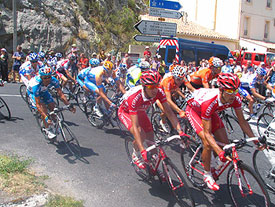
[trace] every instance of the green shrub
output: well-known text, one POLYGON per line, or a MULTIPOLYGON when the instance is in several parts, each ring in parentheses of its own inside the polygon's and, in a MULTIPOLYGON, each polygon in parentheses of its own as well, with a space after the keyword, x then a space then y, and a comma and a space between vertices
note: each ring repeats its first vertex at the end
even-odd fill
POLYGON ((11 157, 4 155, 0 155, 0 174, 20 173, 23 173, 27 168, 31 162, 31 160, 19 160, 21 159, 17 156, 9 156, 11 157))

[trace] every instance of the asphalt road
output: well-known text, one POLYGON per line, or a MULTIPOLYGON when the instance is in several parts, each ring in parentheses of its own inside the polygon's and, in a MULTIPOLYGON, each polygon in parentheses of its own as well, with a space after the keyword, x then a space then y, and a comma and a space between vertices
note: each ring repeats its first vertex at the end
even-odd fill
MULTIPOLYGON (((106 207, 125 207, 123 206, 140 207, 165 206, 169 207, 178 206, 171 195, 167 186, 157 182, 152 185, 149 185, 141 180, 135 173, 128 161, 124 145, 124 138, 120 136, 119 130, 114 128, 107 128, 103 130, 96 129, 91 126, 84 115, 78 107, 75 115, 69 112, 64 113, 65 119, 78 139, 82 148, 83 160, 76 160, 67 154, 69 153, 61 142, 57 145, 49 144, 44 138, 37 126, 35 119, 22 99, 19 94, 19 84, 8 84, 0 88, 0 95, 8 104, 12 114, 12 118, 10 121, 0 120, 0 130, 1 140, 0 151, 11 153, 15 153, 21 156, 28 157, 34 160, 32 167, 38 174, 51 176, 47 182, 48 186, 55 192, 75 197, 84 200, 87 207, 97 206, 106 207)), ((232 206, 226 185, 225 174, 218 182, 221 188, 218 192, 212 192, 209 190, 202 191, 189 184, 197 206, 232 206)), ((178 153, 167 147, 167 152, 177 166, 185 176, 180 162, 180 158, 178 153)), ((247 147, 242 150, 240 157, 247 163, 251 164, 253 148, 247 147)), ((275 195, 270 192, 271 201, 275 201, 275 195)))

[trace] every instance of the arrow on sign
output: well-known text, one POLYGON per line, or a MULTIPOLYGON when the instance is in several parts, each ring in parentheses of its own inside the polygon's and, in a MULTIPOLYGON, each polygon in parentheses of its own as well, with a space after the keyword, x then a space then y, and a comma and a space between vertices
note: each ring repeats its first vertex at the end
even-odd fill
POLYGON ((155 35, 172 36, 176 36, 177 28, 177 24, 175 23, 162 22, 145 20, 142 20, 136 24, 135 27, 140 33, 144 34, 155 35))
POLYGON ((176 10, 180 10, 182 6, 181 5, 179 2, 170 1, 160 0, 150 0, 150 7, 154 7, 166 9, 176 10))
POLYGON ((154 7, 150 8, 149 13, 150 16, 154 16, 168 18, 179 19, 183 16, 182 13, 175 11, 167 10, 156 8, 152 8, 154 7))
POLYGON ((160 36, 149 36, 139 35, 135 35, 134 38, 136 41, 147 42, 161 42, 159 41, 163 38, 160 36))

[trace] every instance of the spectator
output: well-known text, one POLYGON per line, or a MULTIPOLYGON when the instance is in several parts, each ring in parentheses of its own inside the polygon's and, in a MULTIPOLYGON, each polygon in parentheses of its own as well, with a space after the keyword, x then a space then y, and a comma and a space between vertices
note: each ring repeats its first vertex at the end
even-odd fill
POLYGON ((180 65, 181 66, 183 67, 186 66, 186 62, 183 60, 181 60, 180 65))
POLYGON ((242 69, 239 64, 238 66, 236 63, 236 61, 233 61, 232 63, 232 67, 231 65, 234 74, 237 74, 240 79, 242 74, 242 69))
POLYGON ((165 71, 167 66, 166 65, 164 59, 163 61, 160 55, 158 55, 160 63, 159 69, 158 70, 161 76, 163 77, 164 76, 166 71, 165 71))
POLYGON ((19 71, 19 69, 21 65, 24 58, 24 55, 22 51, 22 47, 21 46, 17 46, 17 51, 15 52, 14 53, 12 57, 13 60, 14 58, 14 62, 12 67, 13 81, 15 84, 16 82, 16 77, 15 73, 17 73, 19 77, 19 83, 20 81, 20 77, 18 73, 19 71))
POLYGON ((249 59, 247 62, 247 65, 243 67, 247 69, 245 70, 251 74, 255 73, 254 72, 254 66, 253 68, 252 63, 249 59))
POLYGON ((221 73, 232 73, 233 71, 230 65, 228 60, 226 60, 228 59, 224 60, 224 64, 221 69, 221 73))
POLYGON ((72 77, 76 78, 76 77, 78 73, 78 60, 79 62, 78 52, 77 54, 78 50, 76 47, 72 47, 71 52, 68 56, 68 58, 69 60, 71 56, 75 56, 75 60, 73 62, 71 66, 71 73, 72 77))
POLYGON ((154 58, 151 65, 151 70, 155 71, 155 72, 159 70, 160 65, 160 61, 158 60, 162 57, 160 55, 156 54, 154 57, 154 58))
POLYGON ((151 56, 151 53, 149 49, 149 46, 147 46, 145 47, 144 56, 145 60, 147 56, 150 60, 151 56))
POLYGON ((132 61, 130 58, 128 53, 125 53, 124 57, 122 59, 122 64, 126 64, 128 70, 130 67, 131 67, 133 62, 132 61))
POLYGON ((79 63, 78 61, 79 70, 81 70, 88 67, 89 61, 87 57, 86 57, 84 53, 81 53, 80 56, 79 63))
POLYGON ((0 62, 0 71, 2 78, 3 81, 8 82, 8 56, 7 52, 5 48, 3 48, 1 49, 0 62))
POLYGON ((177 66, 177 62, 176 58, 174 58, 171 65, 169 67, 169 72, 171 72, 175 66, 176 64, 177 66))
POLYGON ((98 58, 100 62, 102 62, 106 59, 105 50, 102 49, 99 54, 98 58))
MULTIPOLYGON (((271 67, 271 68, 268 72, 266 76, 266 82, 269 82, 267 83, 273 87, 274 85, 275 87, 275 62, 272 62, 271 67)), ((268 93, 271 94, 271 92, 272 91, 268 90, 268 93)))

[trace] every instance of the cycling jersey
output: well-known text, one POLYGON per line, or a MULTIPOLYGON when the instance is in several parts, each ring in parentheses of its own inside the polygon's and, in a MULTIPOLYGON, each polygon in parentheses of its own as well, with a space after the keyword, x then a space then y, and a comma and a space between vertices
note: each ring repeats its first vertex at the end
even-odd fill
POLYGON ((135 65, 129 68, 127 73, 126 76, 125 85, 131 88, 140 84, 141 69, 137 66, 135 65))
MULTIPOLYGON (((175 80, 173 76, 172 75, 170 76, 164 76, 164 77, 161 82, 160 85, 164 90, 166 92, 170 92, 174 91, 178 88, 180 87, 175 83, 175 80)), ((184 85, 185 84, 189 82, 188 81, 185 77, 183 80, 184 85)))
POLYGON ((143 86, 140 85, 132 88, 123 95, 122 100, 123 100, 118 110, 118 114, 119 118, 128 130, 130 130, 132 126, 130 115, 138 115, 139 123, 139 124, 144 130, 146 132, 152 131, 152 125, 146 113, 146 111, 158 98, 162 104, 163 103, 167 101, 163 89, 159 88, 156 97, 149 99, 145 97, 143 86))
POLYGON ((89 72, 91 68, 92 67, 88 67, 84 69, 79 72, 77 76, 77 79, 76 79, 78 83, 79 83, 82 88, 84 84, 85 86, 84 80, 86 76, 89 72))
POLYGON ((71 64, 69 59, 65 59, 58 61, 56 66, 56 70, 57 74, 60 78, 64 75, 66 75, 66 72, 65 71, 70 69, 72 65, 71 64))
POLYGON ((208 82, 215 78, 212 74, 212 72, 210 68, 206 68, 198 71, 197 71, 194 73, 190 75, 191 79, 190 83, 191 83, 194 88, 199 89, 197 88, 201 88, 203 87, 203 83, 210 83, 208 82))
POLYGON ((195 90, 193 94, 193 99, 192 97, 189 101, 188 99, 188 105, 186 109, 186 113, 189 120, 192 126, 195 130, 198 133, 202 131, 203 130, 202 119, 207 120, 211 120, 212 126, 212 133, 213 133, 218 129, 223 128, 224 126, 220 118, 217 113, 217 112, 225 110, 227 108, 233 107, 235 109, 240 109, 242 103, 239 94, 236 95, 234 100, 232 104, 223 104, 220 99, 220 93, 219 89, 215 89, 201 88, 202 89, 195 90))
POLYGON ((27 79, 27 75, 31 76, 31 78, 36 76, 40 68, 44 66, 42 62, 40 61, 38 61, 36 69, 35 67, 34 69, 30 61, 27 61, 21 65, 19 69, 19 73, 21 77, 22 80, 27 87, 29 80, 27 79))

